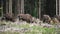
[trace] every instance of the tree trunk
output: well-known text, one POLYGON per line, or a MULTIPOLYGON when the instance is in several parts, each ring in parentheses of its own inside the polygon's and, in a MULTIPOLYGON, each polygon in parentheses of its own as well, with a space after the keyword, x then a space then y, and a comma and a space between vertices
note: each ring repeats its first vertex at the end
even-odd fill
POLYGON ((39 0, 39 20, 41 17, 41 0, 39 0))
POLYGON ((20 1, 22 0, 17 0, 17 10, 19 15, 20 13, 20 9, 21 5, 20 7, 20 1))
POLYGON ((9 12, 12 16, 12 0, 9 0, 9 12))
POLYGON ((24 13, 24 0, 21 0, 21 13, 24 13))
POLYGON ((6 0, 6 12, 7 14, 9 9, 8 6, 8 0, 6 0))
POLYGON ((59 12, 59 0, 56 0, 56 15, 60 15, 58 14, 59 12))
POLYGON ((3 1, 1 0, 1 15, 3 18, 3 1))
POLYGON ((16 17, 18 12, 16 12, 17 10, 17 0, 15 0, 15 11, 14 9, 15 13, 15 15, 16 17))
POLYGON ((60 0, 59 1, 59 17, 60 15, 60 0))

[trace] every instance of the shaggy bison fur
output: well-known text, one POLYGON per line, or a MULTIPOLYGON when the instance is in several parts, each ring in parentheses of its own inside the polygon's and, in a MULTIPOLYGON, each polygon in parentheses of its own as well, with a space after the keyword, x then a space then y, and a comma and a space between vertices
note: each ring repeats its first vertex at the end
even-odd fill
POLYGON ((30 23, 31 21, 32 23, 32 16, 29 14, 18 14, 18 17, 20 21, 21 19, 30 23))
POLYGON ((58 19, 54 17, 55 18, 52 18, 53 23, 59 23, 59 20, 58 19))
POLYGON ((43 15, 43 22, 50 23, 51 19, 49 15, 43 15))
POLYGON ((58 15, 53 16, 59 20, 60 23, 60 16, 58 15))
POLYGON ((15 20, 15 18, 13 17, 14 16, 8 13, 4 14, 4 15, 1 20, 11 21, 14 22, 15 20))

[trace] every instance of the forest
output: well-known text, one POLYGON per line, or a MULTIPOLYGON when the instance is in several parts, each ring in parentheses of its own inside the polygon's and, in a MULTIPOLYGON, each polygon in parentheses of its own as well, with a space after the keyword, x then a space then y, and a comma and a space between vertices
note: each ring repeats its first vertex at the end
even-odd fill
MULTIPOLYGON (((24 0, 24 2, 21 2, 21 0, 18 0, 18 1, 15 0, 11 0, 12 3, 11 3, 12 6, 10 6, 11 7, 11 9, 9 8, 9 0, 0 0, 0 7, 2 7, 0 8, 0 16, 2 13, 11 12, 14 13, 15 16, 17 14, 21 12, 23 12, 23 13, 28 13, 31 14, 32 16, 34 16, 34 17, 39 17, 39 12, 41 16, 45 14, 47 14, 50 15, 52 18, 54 15, 56 15, 56 0, 24 0), (17 2, 20 1, 19 3, 17 2), (24 6, 22 6, 23 4, 24 6), (19 7, 21 7, 19 8, 19 7), (19 10, 19 9, 21 9, 19 10), (2 8, 2 9, 1 9, 2 8), (24 11, 24 12, 23 12, 24 11)), ((23 1, 23 0, 22 0, 23 1)))
POLYGON ((60 0, 0 0, 0 34, 60 34, 60 11, 59 8, 60 10, 59 6, 59 2, 60 0))

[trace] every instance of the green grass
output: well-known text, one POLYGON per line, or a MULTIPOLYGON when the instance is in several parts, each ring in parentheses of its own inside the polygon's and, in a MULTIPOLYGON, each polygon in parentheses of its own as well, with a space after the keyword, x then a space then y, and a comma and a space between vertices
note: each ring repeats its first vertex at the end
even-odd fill
POLYGON ((0 32, 0 34, 21 34, 19 32, 15 32, 8 31, 4 32, 0 32))
POLYGON ((44 28, 36 26, 33 26, 32 29, 32 31, 25 32, 28 33, 35 34, 33 33, 37 34, 41 34, 39 33, 46 34, 55 34, 55 29, 53 28, 44 28))
MULTIPOLYGON (((13 27, 20 28, 32 28, 27 31, 23 33, 26 34, 58 34, 59 33, 60 34, 59 31, 60 33, 60 29, 57 29, 57 32, 55 28, 50 28, 44 27, 44 28, 40 26, 35 26, 35 25, 30 27, 30 24, 26 23, 28 24, 20 24, 20 25, 8 23, 10 25, 13 27)), ((14 32, 9 31, 5 32, 0 32, 0 34, 22 34, 19 32, 14 32)))

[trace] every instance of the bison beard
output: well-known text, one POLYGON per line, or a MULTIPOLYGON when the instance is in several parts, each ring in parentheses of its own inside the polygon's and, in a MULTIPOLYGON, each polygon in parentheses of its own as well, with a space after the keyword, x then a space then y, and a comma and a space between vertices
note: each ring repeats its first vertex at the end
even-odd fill
POLYGON ((32 23, 32 16, 29 14, 19 14, 18 17, 20 21, 21 19, 30 23, 31 21, 32 23))

